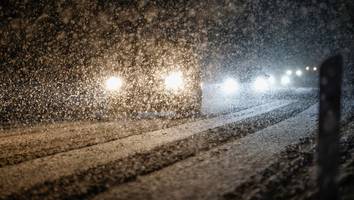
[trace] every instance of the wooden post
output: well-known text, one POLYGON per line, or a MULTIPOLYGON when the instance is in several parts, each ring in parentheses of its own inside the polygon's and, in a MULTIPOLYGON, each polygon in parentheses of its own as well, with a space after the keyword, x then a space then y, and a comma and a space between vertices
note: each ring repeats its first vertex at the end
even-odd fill
POLYGON ((319 122, 318 147, 318 175, 319 197, 320 200, 335 200, 339 199, 338 194, 338 189, 336 180, 339 160, 339 140, 340 118, 340 103, 341 95, 342 73, 342 63, 343 61, 342 56, 338 55, 330 58, 323 63, 320 68, 320 99, 319 122))

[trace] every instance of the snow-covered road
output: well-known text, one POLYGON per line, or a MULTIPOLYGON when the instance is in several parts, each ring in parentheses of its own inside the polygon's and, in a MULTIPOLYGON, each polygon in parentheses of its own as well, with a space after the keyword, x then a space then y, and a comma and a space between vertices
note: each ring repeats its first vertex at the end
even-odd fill
MULTIPOLYGON (((276 97, 263 99, 259 96, 248 97, 233 96, 225 97, 216 95, 212 98, 204 97, 203 104, 204 115, 197 118, 179 119, 160 118, 128 119, 105 122, 69 122, 54 124, 47 124, 3 130, 0 134, 0 198, 19 199, 25 199, 29 196, 33 199, 62 199, 75 198, 84 199, 93 197, 100 198, 113 198, 116 194, 126 190, 131 190, 120 197, 124 199, 134 197, 138 199, 144 199, 145 193, 149 193, 152 199, 160 198, 159 194, 153 192, 165 187, 167 191, 175 191, 167 197, 174 198, 214 198, 217 192, 225 192, 236 185, 229 181, 234 181, 242 176, 233 173, 242 172, 251 165, 260 170, 267 161, 275 159, 275 155, 287 146, 312 133, 315 127, 315 98, 293 98, 280 99, 276 97), (214 187, 209 193, 193 195, 195 191, 202 190, 210 186, 211 182, 203 179, 218 180, 220 187, 214 187), (144 176, 137 182, 130 182, 133 178, 144 176), (149 181, 155 181, 149 188, 149 181), (228 159, 232 155, 236 159, 228 159), (173 180, 177 181, 174 188, 173 180), (302 124, 301 120, 307 121, 302 124)), ((251 174, 251 171, 241 174, 251 174)))
POLYGON ((218 195, 229 192, 253 175, 269 166, 279 153, 284 150, 286 146, 298 143, 302 139, 310 136, 315 133, 317 122, 318 104, 293 117, 279 123, 235 141, 218 147, 210 151, 203 153, 180 162, 172 166, 146 176, 140 177, 135 181, 113 188, 95 198, 96 200, 103 199, 217 199, 218 195))
MULTIPOLYGON (((191 137, 196 134, 219 127, 224 126, 266 113, 293 103, 292 101, 276 101, 258 106, 238 112, 211 118, 183 124, 169 128, 132 136, 117 140, 84 148, 78 149, 24 162, 17 165, 7 166, 0 168, 0 194, 7 195, 22 189, 28 188, 46 181, 53 181, 62 177, 66 176, 93 168, 97 166, 106 164, 116 160, 123 159, 138 153, 148 152, 160 146, 171 143, 191 137)), ((65 134, 65 129, 60 131, 56 134, 65 134)), ((17 140, 19 136, 12 136, 17 140)), ((37 141, 40 136, 33 139, 37 141)), ((8 136, 7 141, 12 139, 8 136)), ((39 143, 31 143, 35 145, 39 143)))

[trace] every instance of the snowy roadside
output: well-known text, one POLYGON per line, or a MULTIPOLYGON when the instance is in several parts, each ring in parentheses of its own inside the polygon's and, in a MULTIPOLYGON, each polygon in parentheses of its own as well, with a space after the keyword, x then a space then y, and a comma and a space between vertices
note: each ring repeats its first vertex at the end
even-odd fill
MULTIPOLYGON (((317 193, 318 189, 316 186, 316 175, 315 156, 316 146, 314 137, 308 137, 300 142, 299 144, 290 146, 279 155, 279 159, 274 162, 264 170, 249 178, 250 179, 230 192, 223 194, 221 199, 229 200, 233 199, 250 200, 248 199, 259 200, 284 199, 295 200, 314 200, 318 199, 317 193)), ((343 126, 342 129, 340 144, 340 164, 338 180, 339 186, 339 194, 343 200, 350 200, 354 198, 354 193, 353 189, 354 185, 354 121, 352 121, 348 124, 343 126)))

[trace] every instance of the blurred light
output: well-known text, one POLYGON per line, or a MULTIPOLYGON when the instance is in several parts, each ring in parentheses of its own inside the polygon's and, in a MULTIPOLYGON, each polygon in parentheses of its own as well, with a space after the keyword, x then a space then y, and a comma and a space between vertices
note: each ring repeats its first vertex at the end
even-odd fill
POLYGON ((254 82, 254 86, 253 84, 254 89, 258 92, 263 92, 268 90, 269 89, 269 85, 270 83, 266 78, 262 77, 257 77, 255 81, 254 82))
POLYGON ((113 77, 108 78, 105 83, 105 86, 107 90, 112 91, 117 91, 121 88, 123 84, 123 80, 119 77, 115 76, 111 76, 113 77))
POLYGON ((269 83, 272 85, 274 85, 276 82, 275 78, 272 76, 271 75, 268 79, 269 83))
POLYGON ((239 85, 237 81, 231 78, 227 78, 227 80, 226 78, 222 84, 221 88, 224 93, 228 94, 232 94, 236 92, 239 88, 239 85))
POLYGON ((310 69, 309 65, 308 67, 307 65, 306 70, 309 71, 310 69))
POLYGON ((283 76, 281 79, 281 84, 284 86, 288 85, 290 82, 290 80, 289 76, 283 76))
POLYGON ((183 76, 182 72, 178 71, 176 72, 171 72, 165 79, 165 85, 166 89, 171 90, 177 90, 183 88, 184 83, 183 76))
POLYGON ((295 72, 297 76, 302 76, 302 73, 304 73, 300 70, 298 70, 295 72))
POLYGON ((292 73, 292 70, 287 70, 286 73, 288 75, 292 75, 293 71, 292 73))
POLYGON ((317 71, 317 67, 313 67, 313 71, 317 71))

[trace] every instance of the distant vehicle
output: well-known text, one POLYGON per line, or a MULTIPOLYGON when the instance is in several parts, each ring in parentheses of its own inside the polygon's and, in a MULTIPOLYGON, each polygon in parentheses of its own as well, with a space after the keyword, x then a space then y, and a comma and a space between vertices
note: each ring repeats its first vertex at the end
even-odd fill
POLYGON ((265 93, 279 91, 279 89, 284 90, 291 90, 295 88, 316 88, 318 82, 317 67, 309 68, 311 67, 306 67, 305 70, 298 68, 294 70, 289 69, 281 72, 278 70, 267 72, 263 72, 261 71, 247 74, 249 75, 241 76, 233 75, 235 76, 225 75, 223 80, 218 83, 218 88, 223 95, 230 96, 242 93, 243 96, 248 93, 265 94, 265 93))

